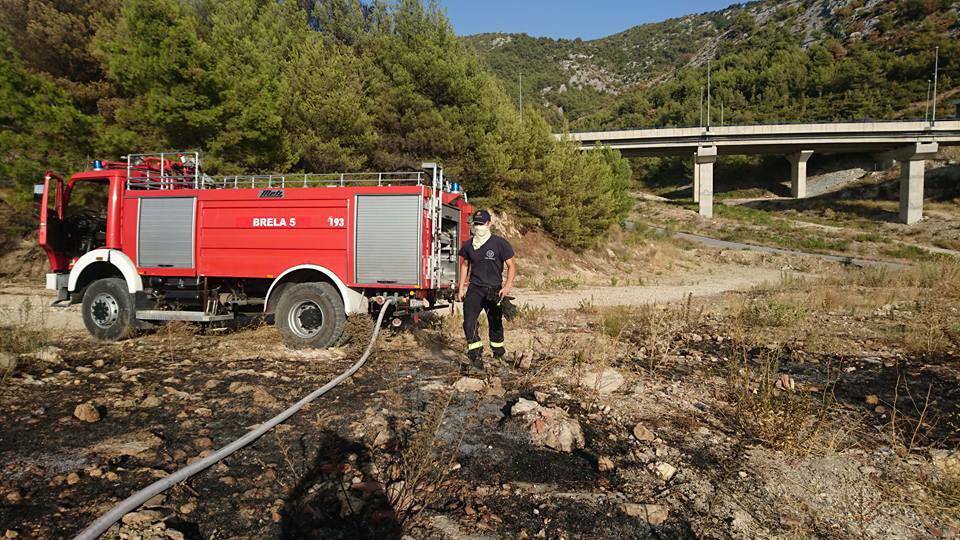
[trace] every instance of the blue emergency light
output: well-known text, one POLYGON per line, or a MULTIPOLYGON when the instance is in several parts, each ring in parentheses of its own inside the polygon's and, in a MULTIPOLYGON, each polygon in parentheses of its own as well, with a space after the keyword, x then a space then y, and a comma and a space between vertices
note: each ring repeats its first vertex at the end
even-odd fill
POLYGON ((94 160, 93 163, 93 169, 96 170, 101 170, 102 168, 102 161, 100 160, 94 160))

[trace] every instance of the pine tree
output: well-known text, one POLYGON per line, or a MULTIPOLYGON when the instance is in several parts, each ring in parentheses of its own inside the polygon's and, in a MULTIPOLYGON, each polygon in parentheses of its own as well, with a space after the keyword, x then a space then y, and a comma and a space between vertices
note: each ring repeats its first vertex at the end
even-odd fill
POLYGON ((133 151, 198 148, 215 132, 218 123, 216 103, 218 84, 207 67, 211 59, 211 50, 198 36, 198 21, 192 12, 175 0, 127 0, 114 24, 102 27, 92 43, 94 53, 101 61, 108 78, 116 87, 117 97, 101 101, 105 124, 100 131, 98 145, 103 151, 118 155, 133 151))
POLYGON ((13 182, 25 188, 42 181, 43 170, 50 169, 65 171, 78 167, 88 152, 92 126, 92 121, 73 106, 67 93, 49 81, 27 71, 4 34, 0 32, 0 183, 13 182))

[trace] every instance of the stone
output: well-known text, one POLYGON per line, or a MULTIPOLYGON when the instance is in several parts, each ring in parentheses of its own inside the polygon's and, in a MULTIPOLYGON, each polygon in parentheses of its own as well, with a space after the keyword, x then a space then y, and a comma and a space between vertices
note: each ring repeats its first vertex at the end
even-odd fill
POLYGON ((870 394, 865 397, 865 402, 866 404, 871 406, 875 406, 879 404, 879 400, 878 396, 874 394, 870 394))
POLYGON ((185 514, 189 514, 196 510, 196 503, 190 502, 180 506, 179 509, 180 513, 185 514))
POLYGON ((80 482, 80 477, 76 472, 72 472, 67 475, 66 480, 66 481, 68 485, 74 485, 80 482))
POLYGON ((104 475, 104 476, 106 480, 113 482, 119 480, 119 475, 116 473, 112 471, 108 472, 104 475))
POLYGON ((12 539, 17 538, 19 537, 19 533, 17 531, 10 529, 9 529, 5 531, 4 537, 8 539, 12 539))
POLYGON ((531 369, 532 365, 532 354, 521 354, 519 356, 518 367, 522 370, 527 370, 531 369))
POLYGON ((549 397, 547 393, 539 391, 535 391, 533 395, 534 395, 535 400, 541 404, 546 402, 549 397))
POLYGON ((254 402, 261 405, 272 406, 277 404, 277 400, 270 394, 264 389, 260 387, 256 387, 252 393, 252 397, 254 402))
POLYGON ((252 391, 253 387, 245 383, 239 381, 231 382, 228 388, 228 392, 233 393, 242 393, 252 391))
POLYGON ((785 391, 795 391, 796 385, 793 377, 788 374, 781 374, 775 383, 775 387, 780 390, 785 391))
POLYGON ((74 417, 84 422, 93 423, 100 421, 101 417, 100 413, 94 405, 89 402, 85 402, 76 406, 73 413, 74 417))
POLYGON ((615 469, 615 465, 613 461, 609 458, 605 456, 598 457, 598 471, 603 472, 611 471, 615 469))
MULTIPOLYGON (((106 439, 89 448, 89 452, 108 460, 117 458, 122 456, 141 457, 153 451, 161 444, 162 440, 151 432, 146 430, 142 431, 124 434, 106 439)), ((112 473, 107 473, 108 479, 112 473)))
POLYGON ((505 396, 506 392, 499 377, 493 377, 487 387, 486 395, 494 397, 502 398, 505 396))
POLYGON ((584 371, 577 380, 577 385, 584 388, 596 391, 601 394, 609 394, 619 389, 625 382, 625 378, 616 370, 612 368, 606 368, 601 370, 584 371))
POLYGON ((455 382, 453 386, 458 392, 478 392, 483 390, 485 386, 485 383, 479 379, 468 377, 463 377, 455 382))
POLYGON ((547 408, 525 399, 525 403, 521 404, 521 412, 513 416, 525 424, 532 444, 567 453, 585 446, 585 439, 579 422, 575 419, 569 417, 566 412, 559 408, 547 408), (533 403, 535 407, 530 407, 528 403, 533 403))
POLYGON ((121 520, 124 524, 131 525, 143 525, 157 522, 164 518, 162 512, 151 510, 141 510, 143 511, 131 512, 124 515, 121 520))
POLYGON ((208 437, 202 437, 192 440, 194 447, 200 449, 208 449, 213 447, 213 441, 208 437))
POLYGON ((62 355, 59 348, 52 346, 47 346, 29 355, 31 357, 43 363, 59 365, 63 363, 62 355))
POLYGON ((519 416, 531 411, 538 409, 540 406, 537 402, 528 400, 523 398, 519 398, 516 404, 511 407, 511 416, 519 416))
POLYGON ((101 359, 96 359, 98 360, 94 360, 93 365, 96 368, 103 368, 105 365, 105 361, 101 359))
POLYGON ((632 431, 633 435, 638 441, 645 442, 652 442, 656 440, 655 434, 643 425, 638 423, 634 427, 632 431))
POLYGON ((147 500, 143 505, 144 507, 149 508, 153 508, 162 506, 166 500, 166 496, 162 494, 158 494, 153 497, 147 500))
POLYGON ((665 481, 669 481, 673 478, 677 471, 676 467, 668 463, 664 462, 660 462, 656 464, 655 470, 658 476, 665 481))
POLYGON ((145 408, 154 408, 161 405, 161 401, 158 397, 154 395, 149 395, 140 403, 140 407, 145 408))
POLYGON ((665 522, 669 516, 669 509, 661 505, 649 504, 624 503, 621 508, 628 516, 641 518, 651 525, 658 526, 665 522))

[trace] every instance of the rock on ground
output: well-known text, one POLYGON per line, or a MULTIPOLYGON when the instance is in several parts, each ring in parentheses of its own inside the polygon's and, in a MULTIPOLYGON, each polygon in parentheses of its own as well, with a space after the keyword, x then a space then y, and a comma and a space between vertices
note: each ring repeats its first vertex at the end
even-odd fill
POLYGON ((533 401, 521 399, 511 409, 511 415, 525 425, 532 444, 564 452, 571 452, 575 449, 585 447, 585 440, 581 426, 577 420, 569 417, 562 409, 544 407, 533 401))
POLYGON ((454 383, 453 387, 460 392, 478 392, 483 390, 485 386, 485 383, 479 379, 468 377, 463 377, 454 383))
POLYGON ((655 434, 642 424, 636 424, 633 429, 632 432, 634 436, 638 441, 645 442, 653 442, 656 438, 655 434))
POLYGON ((620 388, 625 382, 625 378, 616 370, 612 368, 606 368, 604 369, 588 369, 582 373, 577 379, 577 385, 590 390, 595 390, 601 394, 609 394, 614 392, 620 388))
POLYGON ((632 517, 638 517, 644 519, 650 524, 656 526, 665 522, 669 516, 669 509, 661 505, 648 504, 624 503, 622 507, 624 513, 632 517))
POLYGON ((74 417, 82 421, 90 423, 98 422, 101 418, 100 413, 94 405, 89 402, 85 402, 76 406, 73 413, 74 417))
POLYGON ((161 444, 162 440, 158 437, 149 431, 140 431, 116 436, 102 441, 93 446, 89 450, 90 452, 108 460, 124 456, 138 457, 155 449, 161 444))

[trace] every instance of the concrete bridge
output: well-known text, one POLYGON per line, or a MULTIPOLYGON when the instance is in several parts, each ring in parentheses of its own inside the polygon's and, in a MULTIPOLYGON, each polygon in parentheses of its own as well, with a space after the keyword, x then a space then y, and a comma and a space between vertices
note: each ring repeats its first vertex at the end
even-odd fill
POLYGON ((806 197, 806 164, 812 154, 871 153, 880 156, 884 162, 900 161, 902 165, 900 184, 900 220, 910 225, 922 219, 924 170, 925 160, 934 156, 941 146, 960 145, 960 120, 947 120, 934 123, 921 121, 898 122, 827 123, 647 129, 575 133, 555 136, 559 139, 568 138, 579 142, 584 150, 603 145, 618 149, 625 157, 681 155, 693 156, 694 164, 694 200, 698 202, 700 215, 710 218, 713 214, 713 168, 718 155, 759 154, 782 154, 791 162, 791 188, 794 198, 806 197))

